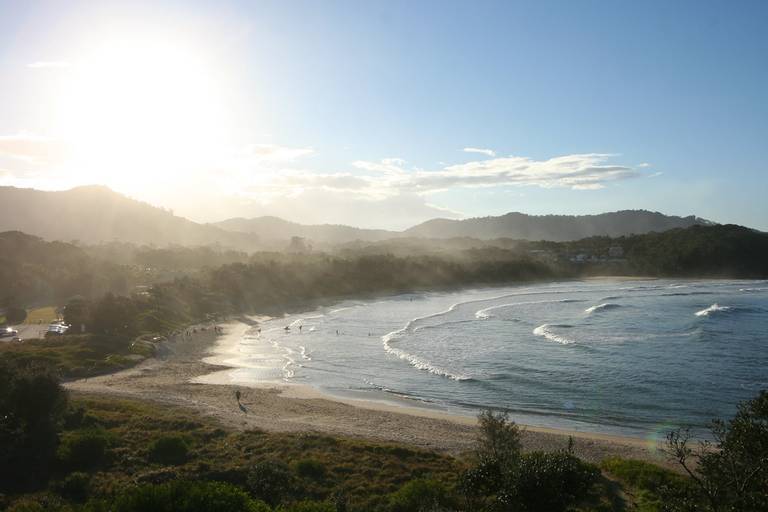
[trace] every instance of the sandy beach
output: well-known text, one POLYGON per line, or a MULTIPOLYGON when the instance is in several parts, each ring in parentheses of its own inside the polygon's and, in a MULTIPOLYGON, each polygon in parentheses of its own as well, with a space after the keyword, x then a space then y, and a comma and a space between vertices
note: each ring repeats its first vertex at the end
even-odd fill
MULTIPOLYGON (((112 374, 65 383, 66 387, 75 394, 104 394, 188 407, 233 429, 260 429, 277 432, 306 432, 400 443, 457 455, 471 450, 476 434, 476 419, 419 407, 406 407, 370 401, 342 399, 325 395, 311 387, 277 382, 248 387, 230 384, 209 374, 224 370, 221 353, 238 342, 251 325, 238 321, 222 325, 225 334, 217 336, 212 329, 201 330, 189 337, 168 341, 160 357, 146 360, 136 367, 112 374), (239 407, 235 397, 237 389, 242 393, 241 401, 244 411, 239 407)), ((567 447, 568 436, 573 436, 577 455, 594 463, 607 457, 616 456, 646 460, 666 465, 666 458, 658 449, 658 441, 599 434, 567 431, 526 426, 523 437, 524 450, 555 450, 567 447)))

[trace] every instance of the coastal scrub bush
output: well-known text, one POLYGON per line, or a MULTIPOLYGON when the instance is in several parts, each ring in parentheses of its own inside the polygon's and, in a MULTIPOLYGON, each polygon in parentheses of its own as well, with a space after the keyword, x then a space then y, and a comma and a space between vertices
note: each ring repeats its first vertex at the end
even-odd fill
POLYGON ((517 504, 519 509, 528 512, 560 512, 586 498, 591 488, 598 480, 600 473, 597 467, 580 460, 569 452, 562 451, 553 453, 535 452, 522 455, 512 481, 504 488, 504 496, 499 500, 509 504, 517 504))
MULTIPOLYGON (((697 510, 750 512, 768 510, 768 422, 768 390, 763 390, 752 400, 741 403, 735 416, 730 421, 714 420, 711 430, 715 443, 701 442, 696 451, 691 445, 691 435, 688 430, 680 429, 670 432, 667 437, 667 451, 690 476, 700 505, 697 510)), ((689 510, 686 503, 692 500, 687 490, 672 489, 671 492, 681 496, 675 496, 676 505, 665 506, 666 511, 689 510)))
POLYGON ((58 450, 57 456, 63 467, 69 470, 85 470, 99 467, 107 463, 107 450, 112 441, 111 436, 101 428, 90 429, 67 432, 63 437, 58 450))
POLYGON ((294 463, 294 471, 300 476, 316 480, 322 480, 326 474, 326 468, 321 462, 314 459, 302 459, 294 463))
POLYGON ((294 478, 288 467, 282 462, 268 460, 257 463, 250 471, 247 478, 247 485, 250 492, 253 496, 265 502, 273 507, 277 506, 285 497, 289 496, 294 488, 294 478))
POLYGON ((178 480, 159 485, 147 484, 129 490, 120 495, 109 508, 110 512, 270 512, 270 508, 262 502, 251 498, 242 490, 230 484, 219 482, 195 481, 182 481, 178 480))
POLYGON ((479 462, 484 463, 490 462, 497 463, 503 469, 514 465, 520 455, 521 447, 521 432, 515 422, 509 420, 508 412, 495 412, 491 410, 485 410, 478 415, 479 431, 475 452, 479 462))
POLYGON ((390 495, 389 508, 390 512, 419 512, 437 510, 443 509, 450 506, 452 500, 443 484, 437 480, 429 479, 417 479, 407 483, 397 491, 390 495))
POLYGON ((57 431, 63 419, 67 404, 67 394, 50 368, 32 364, 27 365, 10 362, 0 359, 0 448, 0 491, 17 491, 38 486, 47 478, 51 460, 55 456, 58 440, 57 431))
POLYGON ((64 498, 76 502, 84 502, 87 498, 89 493, 91 477, 89 474, 81 472, 75 472, 68 475, 62 480, 54 485, 55 491, 64 498))
POLYGON ((154 441, 150 447, 149 454, 149 461, 165 465, 174 465, 181 464, 187 461, 189 453, 189 447, 187 441, 181 436, 173 435, 159 438, 154 441))

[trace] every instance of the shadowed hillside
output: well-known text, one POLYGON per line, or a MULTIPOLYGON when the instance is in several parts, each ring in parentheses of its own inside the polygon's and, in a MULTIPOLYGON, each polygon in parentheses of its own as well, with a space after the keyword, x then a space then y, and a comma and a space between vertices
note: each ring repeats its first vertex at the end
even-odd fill
POLYGON ((49 240, 77 240, 88 243, 117 240, 125 242, 163 246, 171 244, 190 245, 204 245, 215 244, 252 251, 257 248, 258 238, 253 235, 229 232, 217 227, 199 224, 175 215, 168 211, 128 198, 105 187, 97 186, 89 186, 54 192, 0 186, 0 232, 16 230, 42 237, 49 240))
POLYGON ((595 236, 609 236, 614 237, 665 231, 677 228, 684 228, 699 224, 707 225, 712 223, 694 216, 682 217, 664 215, 660 213, 641 210, 625 210, 597 215, 571 216, 559 215, 534 216, 515 212, 496 217, 473 218, 464 220, 434 219, 413 227, 405 231, 408 236, 439 238, 448 238, 469 236, 482 239, 507 238, 530 240, 570 241, 595 236))

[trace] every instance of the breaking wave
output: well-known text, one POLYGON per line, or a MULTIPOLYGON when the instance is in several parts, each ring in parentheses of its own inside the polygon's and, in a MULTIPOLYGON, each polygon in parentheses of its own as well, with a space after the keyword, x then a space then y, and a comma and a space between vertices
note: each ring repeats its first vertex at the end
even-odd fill
POLYGON ((696 316, 701 317, 706 317, 710 316, 714 314, 720 314, 729 312, 734 310, 733 308, 728 306, 721 306, 715 303, 708 307, 695 313, 696 316))
POLYGON ((622 307, 621 305, 613 303, 603 303, 598 305, 596 305, 588 308, 583 311, 587 314, 591 314, 595 312, 598 312, 606 310, 615 309, 622 307))
POLYGON ((570 328, 570 325, 558 325, 544 324, 532 330, 534 335, 541 336, 548 340, 565 345, 574 344, 576 341, 557 334, 551 328, 570 328))

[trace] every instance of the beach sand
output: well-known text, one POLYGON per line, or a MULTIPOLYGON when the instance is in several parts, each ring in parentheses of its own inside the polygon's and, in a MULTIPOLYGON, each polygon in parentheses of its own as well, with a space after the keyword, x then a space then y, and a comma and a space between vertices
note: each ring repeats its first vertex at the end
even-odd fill
MULTIPOLYGON (((161 358, 149 359, 133 368, 112 374, 69 382, 65 386, 75 394, 96 394, 144 400, 187 407, 208 416, 233 429, 259 429, 275 432, 306 432, 406 444, 456 455, 471 451, 477 432, 477 419, 419 407, 405 407, 377 402, 332 397, 306 386, 277 382, 248 387, 228 384, 222 373, 209 375, 223 370, 223 354, 238 342, 251 326, 243 322, 223 324, 224 334, 217 337, 212 329, 200 330, 189 338, 168 341, 161 358), (235 390, 240 390, 244 411, 237 405, 235 390), (204 376, 207 383, 192 382, 204 376)), ((551 451, 566 448, 569 435, 575 439, 575 453, 586 461, 599 462, 607 457, 618 456, 644 460, 664 465, 669 465, 657 441, 598 434, 524 426, 523 449, 551 451)))

